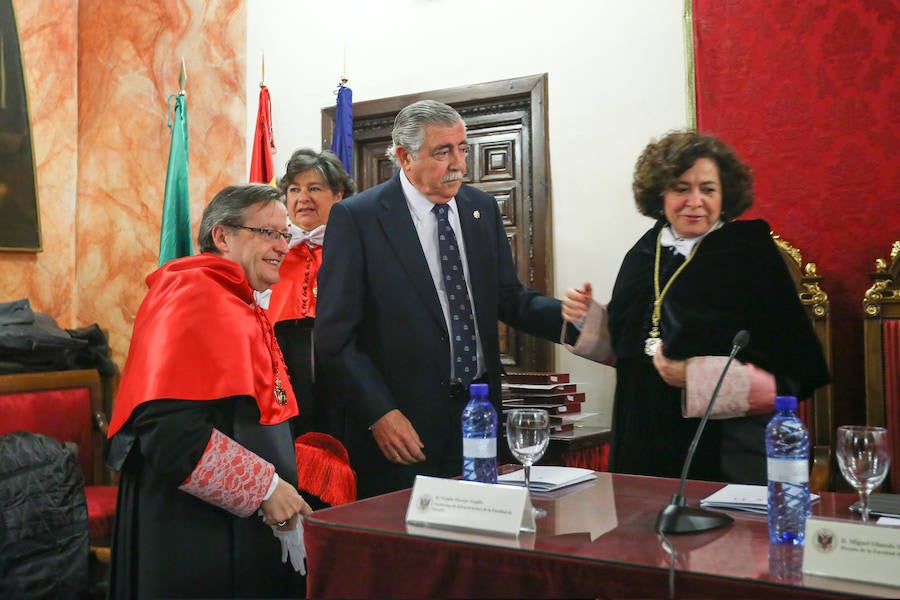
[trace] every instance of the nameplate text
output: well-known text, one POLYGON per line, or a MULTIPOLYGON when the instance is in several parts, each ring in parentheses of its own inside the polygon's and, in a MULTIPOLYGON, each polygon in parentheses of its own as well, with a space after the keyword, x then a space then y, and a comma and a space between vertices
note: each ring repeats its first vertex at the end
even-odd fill
POLYGON ((534 516, 527 491, 522 487, 489 484, 459 480, 438 478, 419 475, 415 480, 406 515, 406 522, 410 524, 472 530, 515 536, 521 531, 535 532, 534 516))

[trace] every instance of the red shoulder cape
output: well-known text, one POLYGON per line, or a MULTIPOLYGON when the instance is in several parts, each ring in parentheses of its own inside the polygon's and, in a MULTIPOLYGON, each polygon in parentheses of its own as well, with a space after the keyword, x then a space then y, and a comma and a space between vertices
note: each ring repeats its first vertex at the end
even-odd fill
POLYGON ((293 247, 282 262, 279 270, 280 280, 272 286, 272 294, 269 305, 268 314, 272 323, 293 319, 314 318, 316 313, 317 274, 322 261, 322 246, 309 247, 305 242, 293 247))
POLYGON ((137 313, 130 347, 119 388, 109 429, 109 436, 114 435, 127 421, 135 408, 144 402, 160 399, 211 400, 240 395, 252 396, 257 400, 263 425, 280 423, 298 414, 298 407, 283 359, 264 311, 255 307, 251 288, 240 265, 214 254, 206 253, 170 261, 147 277, 148 292, 137 313), (276 403, 275 392, 274 360, 288 401, 283 406, 276 403))

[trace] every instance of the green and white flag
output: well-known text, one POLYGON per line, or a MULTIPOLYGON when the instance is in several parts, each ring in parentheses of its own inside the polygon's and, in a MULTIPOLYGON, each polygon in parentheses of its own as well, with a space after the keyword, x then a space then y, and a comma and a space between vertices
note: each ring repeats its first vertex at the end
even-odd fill
POLYGON ((192 242, 188 183, 189 179, 189 149, 186 99, 183 94, 174 94, 169 97, 169 107, 175 98, 174 116, 169 108, 168 113, 172 115, 168 125, 172 131, 172 136, 167 170, 161 226, 159 254, 159 267, 174 258, 189 256, 193 253, 192 242))

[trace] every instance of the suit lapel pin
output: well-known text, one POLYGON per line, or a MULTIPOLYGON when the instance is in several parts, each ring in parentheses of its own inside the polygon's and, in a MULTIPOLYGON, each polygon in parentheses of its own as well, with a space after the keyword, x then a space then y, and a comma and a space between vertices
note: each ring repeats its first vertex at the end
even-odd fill
POLYGON ((476 210, 473 213, 473 217, 476 219, 480 219, 480 211, 476 210))

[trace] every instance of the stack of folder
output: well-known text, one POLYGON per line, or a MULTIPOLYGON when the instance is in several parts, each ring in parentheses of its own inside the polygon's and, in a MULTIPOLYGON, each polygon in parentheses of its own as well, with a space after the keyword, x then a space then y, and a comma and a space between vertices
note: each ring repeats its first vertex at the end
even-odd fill
POLYGON ((570 373, 542 372, 507 373, 503 378, 503 396, 502 404, 504 411, 515 408, 544 408, 550 413, 551 434, 574 430, 574 420, 582 411, 582 406, 585 401, 585 392, 577 392, 577 384, 570 381, 570 373))

